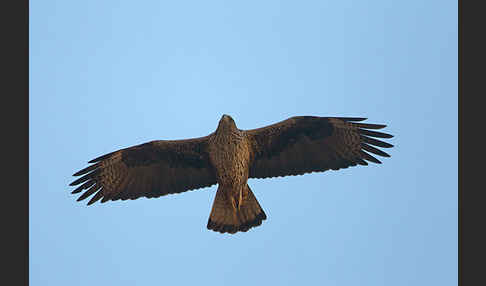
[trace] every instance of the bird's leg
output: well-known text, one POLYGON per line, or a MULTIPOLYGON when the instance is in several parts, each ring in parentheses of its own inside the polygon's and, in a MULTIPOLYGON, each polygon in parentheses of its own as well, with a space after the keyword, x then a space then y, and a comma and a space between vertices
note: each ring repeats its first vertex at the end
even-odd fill
POLYGON ((238 220, 238 216, 237 213, 239 212, 240 208, 240 200, 239 198, 235 198, 235 196, 231 196, 231 198, 230 199, 233 206, 233 223, 234 225, 238 225, 239 224, 238 220))
POLYGON ((240 200, 235 198, 236 197, 231 196, 230 199, 233 206, 235 210, 239 210, 240 200))
POLYGON ((238 206, 238 210, 240 210, 240 207, 243 202, 243 188, 240 188, 239 193, 239 199, 238 206))
POLYGON ((231 201, 233 205, 236 210, 240 210, 241 205, 243 202, 243 189, 240 189, 238 193, 238 197, 236 198, 233 196, 231 196, 231 201))

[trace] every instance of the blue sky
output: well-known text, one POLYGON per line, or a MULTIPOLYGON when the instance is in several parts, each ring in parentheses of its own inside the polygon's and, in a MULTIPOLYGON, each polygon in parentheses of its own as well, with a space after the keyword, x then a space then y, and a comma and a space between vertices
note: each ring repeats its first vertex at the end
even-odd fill
POLYGON ((457 285, 457 1, 244 1, 63 1, 30 1, 30 123, 29 278, 32 285, 281 285, 457 285), (382 130, 396 136, 387 141, 395 145, 381 165, 359 166, 343 170, 264 180, 250 179, 249 184, 269 218, 261 226, 232 236, 209 231, 206 226, 216 187, 153 199, 111 202, 89 206, 70 193, 73 173, 87 165, 87 161, 112 151, 158 139, 180 139, 203 136, 215 130, 219 119, 224 113, 232 115, 240 129, 253 129, 298 115, 367 117, 369 123, 383 123, 389 126, 382 130))

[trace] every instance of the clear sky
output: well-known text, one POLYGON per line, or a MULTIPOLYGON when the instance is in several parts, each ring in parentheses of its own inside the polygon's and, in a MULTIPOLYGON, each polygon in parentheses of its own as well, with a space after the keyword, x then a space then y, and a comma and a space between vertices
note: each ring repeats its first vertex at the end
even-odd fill
POLYGON ((375 1, 64 1, 30 1, 30 146, 29 265, 30 285, 395 285, 457 285, 458 231, 457 208, 457 36, 457 1, 443 0, 375 1), (222 114, 231 114, 240 129, 251 129, 274 123, 296 115, 368 117, 368 123, 383 123, 389 126, 382 131, 395 135, 389 142, 395 145, 380 165, 359 166, 337 171, 263 180, 250 179, 249 184, 269 218, 261 226, 235 235, 224 235, 205 229, 217 186, 160 198, 98 203, 88 207, 70 194, 73 173, 87 166, 87 161, 109 152, 154 140, 199 137, 214 131, 222 114))

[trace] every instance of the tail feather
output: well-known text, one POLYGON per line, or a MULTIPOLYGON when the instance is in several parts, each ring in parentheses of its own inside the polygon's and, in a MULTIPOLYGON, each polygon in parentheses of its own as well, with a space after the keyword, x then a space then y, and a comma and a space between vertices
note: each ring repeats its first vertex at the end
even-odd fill
POLYGON ((242 193, 242 199, 230 197, 230 192, 225 191, 222 187, 218 188, 211 212, 208 221, 207 228, 216 231, 223 233, 235 233, 239 231, 245 232, 254 227, 261 225, 262 221, 266 219, 266 215, 248 185, 242 193))

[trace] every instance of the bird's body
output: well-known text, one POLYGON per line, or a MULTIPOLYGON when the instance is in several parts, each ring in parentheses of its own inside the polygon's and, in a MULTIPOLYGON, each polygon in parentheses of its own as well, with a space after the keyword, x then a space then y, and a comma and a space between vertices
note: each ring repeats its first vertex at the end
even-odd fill
POLYGON ((220 125, 213 136, 209 141, 209 158, 212 165, 215 168, 218 184, 234 188, 236 189, 243 184, 246 184, 248 177, 250 157, 250 145, 244 133, 237 129, 235 125, 231 123, 229 119, 223 117, 220 125))
POLYGON ((382 128, 386 125, 355 123, 365 118, 314 117, 310 116, 293 117, 279 123, 253 130, 239 130, 231 116, 223 115, 215 132, 205 137, 184 140, 154 141, 113 152, 90 161, 94 164, 74 174, 76 176, 85 175, 75 181, 71 185, 82 184, 72 192, 77 193, 86 190, 78 200, 82 200, 95 193, 88 204, 99 201, 134 199, 144 196, 149 198, 206 187, 217 183, 218 187, 207 227, 215 231, 233 233, 247 230, 262 223, 267 217, 247 183, 248 178, 264 178, 326 171, 330 169, 336 170, 359 164, 367 166, 366 160, 380 164, 377 159, 364 151, 388 157, 386 153, 370 145, 387 148, 393 145, 372 138, 392 138, 389 134, 368 130, 382 128))
POLYGON ((261 220, 256 217, 261 214, 263 220, 267 217, 254 197, 247 184, 249 169, 251 158, 251 145, 246 135, 243 131, 237 129, 235 123, 231 117, 224 115, 221 120, 215 133, 209 141, 209 159, 215 171, 218 183, 218 189, 208 223, 208 228, 215 230, 233 233, 239 230, 247 229, 256 224, 261 224, 261 220), (250 195, 252 200, 248 201, 250 195))

